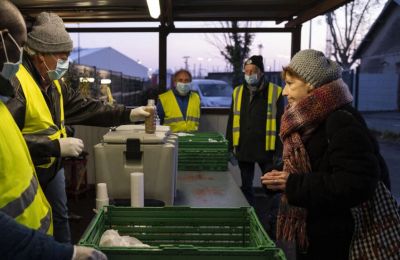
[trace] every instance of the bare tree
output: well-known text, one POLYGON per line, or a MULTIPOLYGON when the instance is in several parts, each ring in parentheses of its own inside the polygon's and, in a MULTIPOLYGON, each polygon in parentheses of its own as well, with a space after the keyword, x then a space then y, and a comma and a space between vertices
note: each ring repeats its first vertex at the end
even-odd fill
MULTIPOLYGON (((233 78, 232 83, 234 87, 242 83, 243 61, 249 56, 250 48, 255 34, 246 32, 245 33, 231 32, 229 33, 224 33, 222 37, 215 36, 213 41, 210 40, 211 43, 219 49, 220 53, 224 58, 231 66, 233 71, 233 78)), ((227 28, 239 28, 239 24, 236 20, 231 22, 221 22, 222 27, 227 28)), ((245 22, 243 27, 250 27, 251 23, 249 22, 245 22)))
POLYGON ((352 58, 353 53, 358 46, 364 35, 372 23, 371 14, 380 4, 380 0, 354 0, 345 5, 344 7, 327 14, 326 19, 332 39, 332 44, 333 46, 331 54, 345 70, 349 70, 355 61, 352 58))

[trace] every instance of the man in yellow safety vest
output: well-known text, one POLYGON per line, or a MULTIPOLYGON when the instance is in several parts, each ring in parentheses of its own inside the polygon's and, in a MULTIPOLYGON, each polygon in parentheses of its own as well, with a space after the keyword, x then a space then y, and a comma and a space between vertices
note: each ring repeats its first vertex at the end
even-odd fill
POLYGON ((0 0, 0 116, 1 120, 0 129, 0 248, 1 259, 92 259, 103 260, 107 259, 105 255, 95 249, 58 243, 50 236, 45 234, 52 234, 52 222, 51 209, 39 184, 29 152, 22 135, 10 113, 3 102, 14 96, 14 89, 10 82, 18 71, 22 56, 22 46, 27 39, 25 23, 22 16, 16 7, 10 1, 0 0))
POLYGON ((238 162, 241 174, 241 189, 250 205, 254 206, 255 200, 253 189, 253 181, 254 177, 255 163, 258 164, 263 174, 271 170, 280 161, 282 150, 282 145, 279 138, 280 119, 284 108, 284 100, 281 94, 282 88, 272 83, 265 80, 263 60, 262 56, 256 55, 251 57, 245 62, 244 69, 244 84, 236 87, 233 92, 231 110, 229 116, 226 135, 229 145, 229 149, 235 156, 238 162))
POLYGON ((77 157, 83 150, 83 140, 67 136, 65 125, 114 126, 144 119, 148 114, 143 108, 129 109, 121 105, 110 106, 102 103, 101 101, 83 97, 79 92, 75 92, 72 88, 66 86, 59 81, 67 70, 69 65, 68 58, 73 46, 72 39, 66 30, 62 20, 57 14, 42 12, 37 16, 32 28, 28 35, 24 50, 23 60, 15 79, 11 81, 16 91, 16 96, 6 104, 25 138, 37 172, 40 183, 48 200, 52 206, 54 218, 54 236, 57 241, 67 243, 71 242, 68 218, 68 214, 64 172, 61 163, 61 157, 77 157))
POLYGON ((171 89, 159 96, 159 101, 157 105, 157 110, 160 121, 161 124, 170 126, 171 132, 190 132, 197 131, 198 129, 200 117, 200 98, 198 93, 191 91, 191 85, 192 77, 189 71, 182 69, 174 73, 174 88, 171 89))

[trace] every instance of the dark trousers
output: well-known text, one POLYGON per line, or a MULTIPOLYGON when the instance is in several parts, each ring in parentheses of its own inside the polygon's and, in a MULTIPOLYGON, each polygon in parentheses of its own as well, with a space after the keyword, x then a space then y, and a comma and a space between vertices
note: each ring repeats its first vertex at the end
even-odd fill
MULTIPOLYGON (((248 202, 251 206, 254 206, 255 202, 253 186, 254 173, 255 167, 255 163, 253 162, 249 162, 239 161, 238 164, 240 169, 241 175, 241 180, 242 182, 241 189, 248 202)), ((257 162, 263 174, 266 172, 271 170, 272 163, 257 162)))
MULTIPOLYGON (((279 206, 280 198, 281 193, 274 192, 270 190, 265 189, 266 193, 266 197, 267 203, 265 207, 267 216, 266 217, 266 224, 265 228, 267 232, 271 239, 275 240, 276 235, 276 224, 279 206)), ((253 207, 255 207, 255 199, 253 187, 253 183, 255 166, 255 162, 249 162, 239 161, 238 163, 241 173, 241 178, 242 182, 241 189, 249 204, 253 207)), ((257 162, 263 174, 272 170, 272 161, 270 162, 257 162)))

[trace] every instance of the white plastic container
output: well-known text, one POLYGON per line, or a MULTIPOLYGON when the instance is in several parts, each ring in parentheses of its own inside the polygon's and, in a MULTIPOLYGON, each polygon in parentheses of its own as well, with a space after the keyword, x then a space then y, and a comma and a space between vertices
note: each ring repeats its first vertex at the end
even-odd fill
POLYGON ((108 194, 111 199, 127 199, 131 198, 130 185, 130 173, 137 172, 142 172, 144 175, 144 199, 154 199, 163 201, 167 205, 173 205, 176 189, 177 163, 177 139, 173 136, 169 136, 169 128, 161 125, 154 134, 146 134, 143 125, 125 125, 119 127, 114 131, 108 132, 103 138, 104 142, 94 146, 95 165, 96 173, 96 183, 100 182, 107 183, 108 194))

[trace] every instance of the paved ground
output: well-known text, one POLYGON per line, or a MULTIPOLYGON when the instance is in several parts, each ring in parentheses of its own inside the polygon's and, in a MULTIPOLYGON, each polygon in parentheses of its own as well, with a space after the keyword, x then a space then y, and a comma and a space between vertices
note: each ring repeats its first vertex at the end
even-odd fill
POLYGON ((369 112, 367 113, 363 113, 363 115, 370 129, 376 130, 382 132, 390 132, 400 134, 400 112, 369 112))
MULTIPOLYGON (((397 199, 400 203, 400 142, 394 142, 382 140, 379 140, 381 152, 382 156, 384 157, 389 168, 392 186, 392 193, 397 199)), ((367 113, 362 113, 367 123, 369 128, 378 131, 382 133, 387 132, 393 133, 400 136, 400 112, 371 112, 367 113)))

